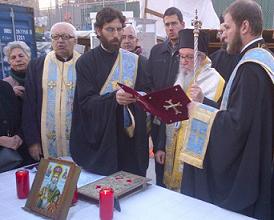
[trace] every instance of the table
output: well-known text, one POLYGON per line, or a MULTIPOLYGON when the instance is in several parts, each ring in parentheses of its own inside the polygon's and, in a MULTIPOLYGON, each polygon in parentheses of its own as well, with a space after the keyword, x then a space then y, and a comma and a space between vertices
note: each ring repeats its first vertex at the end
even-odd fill
MULTIPOLYGON (((147 189, 127 197, 120 199, 121 211, 122 212, 114 211, 114 220, 178 220, 182 219, 191 220, 218 220, 222 219, 229 220, 238 220, 253 219, 227 210, 226 210, 205 202, 154 185, 150 185, 147 189)), ((44 219, 40 217, 25 211, 21 207, 25 206, 26 199, 21 200, 17 199, 16 192, 15 174, 16 170, 13 170, 0 174, 0 219, 7 220, 29 220, 44 219)), ((99 220, 99 208, 97 204, 85 202, 79 200, 76 205, 70 208, 67 220, 99 220)), ((78 183, 78 187, 101 178, 101 176, 82 171, 78 183)), ((30 173, 30 182, 32 183, 35 175, 34 173, 30 173)))

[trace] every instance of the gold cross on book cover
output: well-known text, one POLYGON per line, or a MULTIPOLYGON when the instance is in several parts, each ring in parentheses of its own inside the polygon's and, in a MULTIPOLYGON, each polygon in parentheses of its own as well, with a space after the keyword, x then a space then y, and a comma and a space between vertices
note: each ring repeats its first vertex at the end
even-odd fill
POLYGON ((177 85, 173 87, 149 93, 143 96, 133 89, 123 84, 119 83, 118 84, 124 91, 133 95, 137 99, 137 103, 144 109, 144 111, 148 112, 157 117, 162 121, 167 124, 173 123, 179 121, 188 120, 188 112, 187 105, 190 101, 190 100, 181 87, 182 86, 177 85))

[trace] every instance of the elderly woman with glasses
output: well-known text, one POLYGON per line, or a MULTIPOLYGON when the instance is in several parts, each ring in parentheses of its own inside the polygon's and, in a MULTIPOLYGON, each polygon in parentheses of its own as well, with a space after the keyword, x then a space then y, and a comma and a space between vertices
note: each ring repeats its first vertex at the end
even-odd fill
POLYGON ((5 60, 9 63, 11 68, 10 75, 2 80, 6 81, 12 86, 16 96, 23 97, 24 91, 25 91, 24 84, 27 66, 31 58, 31 51, 27 44, 21 41, 15 41, 8 43, 8 44, 4 49, 5 60))

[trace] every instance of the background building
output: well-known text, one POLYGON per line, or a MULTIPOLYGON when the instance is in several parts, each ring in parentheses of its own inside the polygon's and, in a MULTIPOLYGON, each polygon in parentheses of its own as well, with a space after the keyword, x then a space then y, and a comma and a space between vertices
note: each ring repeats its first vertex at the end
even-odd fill
MULTIPOLYGON (((154 0, 52 0, 45 6, 45 1, 40 1, 44 6, 39 8, 39 0, 0 0, 0 3, 5 3, 19 5, 34 8, 34 13, 36 17, 43 17, 44 27, 43 29, 47 30, 55 23, 59 21, 66 21, 70 22, 74 25, 79 29, 83 30, 87 30, 91 28, 90 22, 90 12, 96 12, 105 6, 111 6, 120 10, 127 11, 133 11, 134 17, 140 17, 141 12, 140 11, 140 1, 147 5, 154 0), (47 24, 45 27, 45 20, 47 24)), ((274 27, 274 0, 256 0, 262 7, 264 19, 264 29, 270 29, 274 27)), ((212 0, 213 5, 216 12, 218 16, 222 14, 223 10, 234 0, 212 0)), ((156 8, 161 8, 159 4, 161 3, 168 7, 180 0, 157 0, 157 4, 154 4, 157 11, 161 14, 164 13, 156 8)), ((203 0, 196 0, 201 1, 203 0)))
POLYGON ((40 15, 39 14, 39 0, 0 0, 0 3, 10 4, 22 6, 34 8, 35 17, 36 16, 40 15))

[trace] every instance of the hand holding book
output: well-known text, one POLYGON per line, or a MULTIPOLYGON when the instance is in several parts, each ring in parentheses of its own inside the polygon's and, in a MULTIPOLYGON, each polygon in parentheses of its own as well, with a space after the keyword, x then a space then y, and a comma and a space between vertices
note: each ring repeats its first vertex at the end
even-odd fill
POLYGON ((149 112, 153 115, 158 117, 162 121, 168 124, 173 123, 179 121, 188 120, 188 115, 187 104, 191 101, 187 96, 183 90, 179 85, 158 91, 154 92, 144 95, 139 94, 138 92, 131 88, 123 84, 117 83, 124 91, 133 95, 137 100, 137 101, 144 110, 144 111, 149 112))

